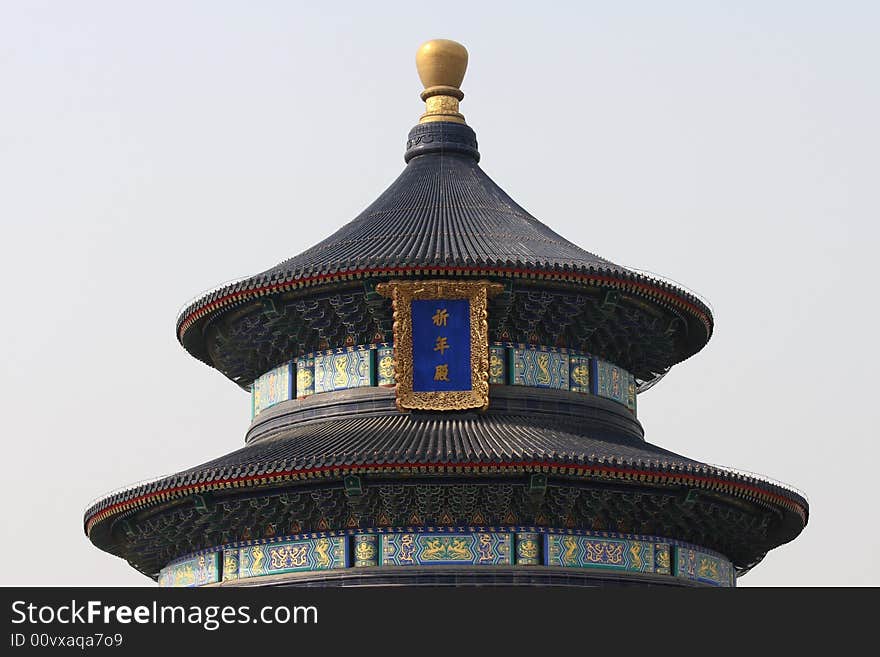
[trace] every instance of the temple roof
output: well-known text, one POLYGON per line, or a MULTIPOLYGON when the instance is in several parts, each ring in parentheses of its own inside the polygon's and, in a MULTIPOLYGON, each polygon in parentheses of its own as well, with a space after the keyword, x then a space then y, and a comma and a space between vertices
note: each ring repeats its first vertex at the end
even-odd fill
MULTIPOLYGON (((511 512, 494 520, 510 524, 519 518, 542 525, 537 509, 552 508, 558 526, 639 526, 642 533, 694 542, 727 555, 743 573, 770 549, 794 538, 808 521, 808 501, 797 490, 761 477, 689 459, 645 441, 641 425, 627 406, 597 395, 495 384, 486 411, 400 412, 394 388, 373 385, 283 400, 255 416, 241 449, 185 470, 110 493, 94 502, 84 514, 85 531, 96 545, 128 559, 135 567, 152 576, 173 558, 241 538, 277 525, 290 527, 291 512, 307 511, 297 531, 390 526, 376 514, 384 488, 400 482, 420 491, 441 481, 451 490, 460 484, 487 490, 496 485, 515 487, 523 497, 486 505, 511 512), (543 479, 559 500, 532 500, 531 481, 543 479), (582 507, 564 507, 582 493, 590 501, 582 507), (287 496, 308 489, 310 497, 292 504, 287 496), (350 501, 347 480, 364 489, 350 501), (356 519, 349 508, 360 504, 356 519)), ((395 313, 391 301, 377 292, 376 283, 387 279, 474 277, 502 282, 486 313, 488 340, 571 349, 625 368, 643 389, 705 345, 713 331, 713 316, 704 302, 678 286, 613 263, 566 240, 521 207, 482 171, 476 136, 457 109, 467 53, 459 43, 430 41, 419 65, 427 111, 408 135, 403 172, 371 205, 325 240, 261 273, 215 289, 190 304, 177 319, 177 336, 186 349, 245 388, 263 373, 298 356, 347 345, 383 344, 394 334, 395 313)))
POLYGON ((400 278, 425 275, 494 277, 500 279, 523 278, 563 282, 578 289, 587 286, 618 290, 648 303, 661 312, 670 312, 666 322, 677 316, 689 327, 663 367, 667 367, 697 352, 710 338, 713 323, 711 311, 701 300, 674 285, 628 269, 585 250, 560 236, 517 204, 480 167, 475 133, 469 126, 445 121, 419 124, 409 133, 405 158, 407 165, 398 178, 363 212, 326 239, 303 252, 259 274, 216 289, 191 303, 177 320, 178 336, 190 353, 223 371, 216 358, 210 357, 204 338, 204 327, 234 309, 264 297, 358 279, 400 278))
POLYGON ((457 109, 463 94, 459 88, 467 63, 466 50, 453 42, 429 42, 444 52, 420 52, 419 73, 426 87, 421 95, 428 109, 408 135, 404 159, 407 165, 397 179, 359 215, 318 244, 258 274, 221 286, 197 298, 177 317, 177 336, 190 353, 216 367, 201 337, 208 325, 231 311, 261 298, 358 279, 379 279, 430 276, 471 276, 564 281, 567 285, 622 291, 637 299, 636 306, 647 300, 654 309, 665 308, 693 326, 666 367, 695 353, 709 340, 713 325, 711 312, 705 303, 678 285, 623 267, 586 250, 565 239, 520 206, 481 169, 476 136, 457 109))
POLYGON ((528 213, 500 188, 479 166, 475 154, 459 147, 458 139, 471 141, 476 146, 476 137, 469 127, 450 123, 433 123, 418 126, 410 133, 407 154, 408 166, 381 196, 354 219, 325 240, 259 275, 257 279, 297 278, 364 266, 416 266, 428 268, 447 265, 474 266, 514 266, 541 269, 558 267, 624 273, 628 270, 581 248, 562 237, 528 213), (423 139, 430 139, 432 148, 424 148, 423 139))
POLYGON ((798 519, 789 524, 796 535, 806 522, 807 502, 797 491, 774 483, 690 459, 644 441, 639 423, 621 405, 589 395, 577 399, 561 391, 501 387, 494 390, 489 412, 431 413, 397 413, 392 389, 373 388, 355 389, 281 403, 261 414, 250 430, 247 444, 241 449, 178 473, 108 495, 87 510, 84 520, 88 534, 95 524, 135 508, 146 508, 192 492, 251 485, 281 484, 292 479, 341 476, 347 472, 381 473, 414 468, 413 473, 444 472, 474 473, 558 469, 559 473, 601 478, 605 469, 620 471, 611 478, 708 489, 730 499, 742 498, 773 506, 798 519))

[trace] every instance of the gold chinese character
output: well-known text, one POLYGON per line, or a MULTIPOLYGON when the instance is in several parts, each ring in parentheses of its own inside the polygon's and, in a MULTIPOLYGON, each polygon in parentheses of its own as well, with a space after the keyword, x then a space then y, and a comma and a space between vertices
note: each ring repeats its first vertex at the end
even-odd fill
POLYGON ((448 382, 448 367, 447 363, 442 365, 437 365, 435 368, 434 381, 443 381, 448 382))
POLYGON ((436 326, 446 326, 449 315, 448 311, 444 308, 440 308, 442 309, 437 309, 435 313, 432 317, 433 324, 436 326))
POLYGON ((436 340, 435 345, 433 349, 435 351, 439 351, 443 356, 445 350, 450 348, 446 337, 438 337, 436 340))

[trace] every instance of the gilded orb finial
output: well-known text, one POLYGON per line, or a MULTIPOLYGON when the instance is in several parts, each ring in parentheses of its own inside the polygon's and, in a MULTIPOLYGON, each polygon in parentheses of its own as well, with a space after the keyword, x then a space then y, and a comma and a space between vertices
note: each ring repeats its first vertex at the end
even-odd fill
POLYGON ((420 97, 426 102, 426 111, 420 119, 420 123, 436 121, 447 121, 465 124, 464 116, 459 113, 459 101, 463 99, 464 93, 459 89, 465 74, 468 61, 468 53, 464 46, 452 40, 436 39, 423 43, 419 48, 416 55, 416 62, 419 76, 425 88, 420 97))

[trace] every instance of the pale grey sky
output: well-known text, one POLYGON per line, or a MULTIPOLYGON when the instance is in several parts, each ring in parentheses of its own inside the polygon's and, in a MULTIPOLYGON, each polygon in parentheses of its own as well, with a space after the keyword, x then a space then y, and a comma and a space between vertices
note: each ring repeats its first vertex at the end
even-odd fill
POLYGON ((310 246, 356 215, 402 170, 405 136, 422 111, 413 54, 421 41, 437 37, 459 39, 471 52, 462 110, 479 137, 483 169, 530 212, 575 243, 611 260, 671 277, 710 300, 717 329, 709 345, 638 400, 648 440, 693 458, 761 473, 804 489, 811 500, 811 521, 799 539, 774 551, 739 585, 880 584, 874 561, 880 550, 876 493, 879 412, 871 375, 878 371, 876 273, 878 218, 880 4, 873 2, 355 2, 6 2, 0 3, 0 272, 4 285, 0 331, 3 414, 3 584, 151 584, 122 561, 93 548, 82 533, 82 513, 90 499, 113 488, 194 465, 239 447, 249 421, 249 397, 224 377, 186 354, 173 336, 176 313, 190 297, 223 281, 262 270, 310 246))

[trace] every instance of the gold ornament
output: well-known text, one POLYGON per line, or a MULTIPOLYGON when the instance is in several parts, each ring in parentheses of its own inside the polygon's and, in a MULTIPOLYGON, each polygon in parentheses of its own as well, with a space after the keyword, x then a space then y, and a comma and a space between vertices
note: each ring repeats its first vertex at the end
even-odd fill
POLYGON ((504 286, 486 280, 470 281, 459 281, 447 279, 420 281, 391 281, 378 284, 375 291, 392 299, 394 312, 394 339, 397 406, 401 410, 462 410, 474 408, 487 409, 489 402, 489 362, 487 308, 488 297, 501 292, 504 286), (462 391, 415 392, 413 386, 412 302, 423 299, 447 300, 464 299, 469 300, 470 312, 470 329, 471 389, 462 391))

